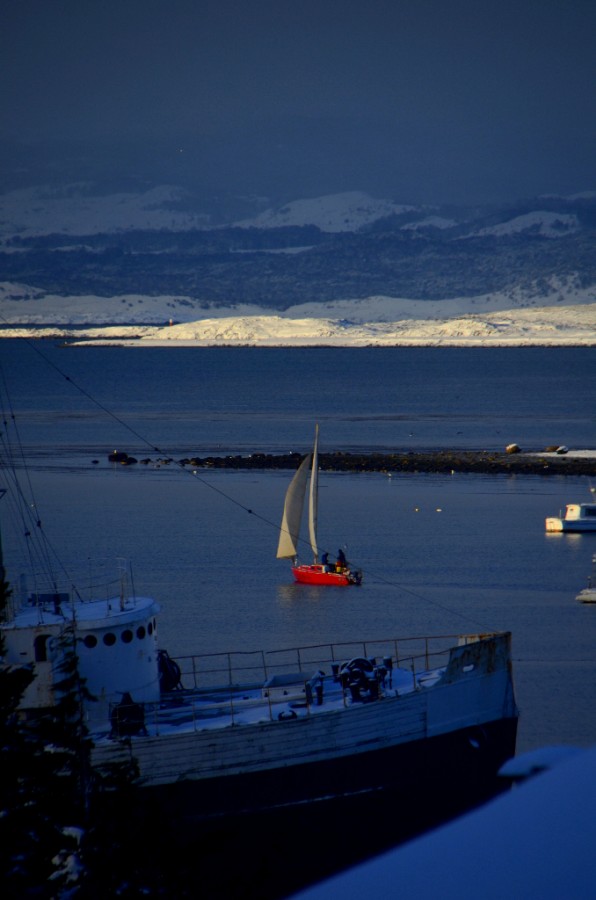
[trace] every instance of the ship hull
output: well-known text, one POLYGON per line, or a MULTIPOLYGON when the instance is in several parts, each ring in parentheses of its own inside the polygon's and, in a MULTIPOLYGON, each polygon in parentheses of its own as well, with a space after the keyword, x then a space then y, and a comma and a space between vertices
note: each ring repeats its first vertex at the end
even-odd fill
POLYGON ((429 830, 479 805, 509 787, 497 774, 500 765, 515 753, 517 718, 488 722, 480 729, 466 728, 440 736, 340 760, 245 776, 194 783, 184 782, 139 790, 136 798, 144 822, 166 823, 163 837, 171 842, 176 860, 188 861, 180 870, 185 886, 210 897, 258 897, 262 900, 278 900, 429 830))
POLYGON ((307 565, 293 566, 292 571, 295 581, 299 583, 315 585, 332 586, 341 586, 358 585, 361 581, 361 577, 355 573, 346 574, 342 572, 326 571, 323 565, 307 565))
POLYGON ((366 753, 252 773, 145 788, 147 794, 190 824, 206 826, 231 817, 242 818, 270 812, 289 812, 308 805, 314 814, 323 814, 323 807, 353 800, 361 804, 368 798, 372 804, 390 796, 400 815, 417 822, 440 815, 441 810, 463 809, 493 795, 505 786, 497 774, 500 767, 515 754, 517 721, 515 717, 463 728, 452 733, 405 743, 366 753))
POLYGON ((553 519, 551 518, 546 520, 546 531, 550 533, 596 533, 596 522, 570 521, 562 519, 553 519))

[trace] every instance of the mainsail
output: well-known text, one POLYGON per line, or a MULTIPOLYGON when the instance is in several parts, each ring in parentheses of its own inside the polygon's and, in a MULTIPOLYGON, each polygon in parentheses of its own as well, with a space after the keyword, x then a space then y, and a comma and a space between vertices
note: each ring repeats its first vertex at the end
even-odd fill
POLYGON ((309 472, 309 464, 312 457, 309 453, 300 465, 287 491, 285 502, 277 554, 277 558, 295 558, 298 553, 297 549, 307 481, 309 472))

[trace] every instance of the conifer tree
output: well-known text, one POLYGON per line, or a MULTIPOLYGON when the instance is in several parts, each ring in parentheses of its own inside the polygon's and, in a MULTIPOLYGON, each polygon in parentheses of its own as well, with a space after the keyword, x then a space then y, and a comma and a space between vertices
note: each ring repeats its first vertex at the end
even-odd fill
MULTIPOLYGON (((53 867, 46 855, 46 847, 54 848, 55 842, 47 837, 54 831, 38 803, 38 767, 43 754, 43 745, 36 733, 20 716, 17 710, 23 694, 35 677, 33 666, 7 665, 4 661, 6 650, 4 634, 0 631, 0 656, 2 663, 0 670, 0 767, 2 774, 0 781, 0 882, 8 897, 27 896, 38 882, 38 878, 52 874, 53 867)), ((0 579, 0 620, 7 621, 11 592, 3 575, 0 579)))
MULTIPOLYGON (((79 678, 76 654, 68 648, 71 638, 67 632, 62 663, 58 667, 63 677, 56 687, 58 698, 56 706, 25 719, 18 709, 23 694, 35 677, 34 666, 2 665, 0 672, 0 821, 0 881, 4 897, 59 897, 64 889, 78 880, 82 873, 78 850, 85 823, 89 767, 89 746, 80 700, 86 696, 84 682, 79 678)), ((4 578, 0 576, 0 620, 6 621, 12 591, 4 578)), ((0 657, 4 657, 6 650, 4 635, 0 631, 0 657)))
MULTIPOLYGON (((24 693, 35 677, 34 666, 4 664, 5 640, 0 630, 0 895, 3 900, 23 900, 30 897, 42 900, 104 900, 105 896, 137 897, 141 895, 187 896, 172 865, 175 858, 175 843, 170 843, 168 826, 141 803, 135 781, 138 774, 133 756, 129 764, 108 766, 99 772, 90 766, 92 743, 85 721, 85 704, 94 701, 79 673, 75 625, 66 627, 58 640, 59 658, 54 686, 55 704, 25 719, 17 709, 24 693)), ((11 590, 0 571, 0 621, 7 621, 11 590)))

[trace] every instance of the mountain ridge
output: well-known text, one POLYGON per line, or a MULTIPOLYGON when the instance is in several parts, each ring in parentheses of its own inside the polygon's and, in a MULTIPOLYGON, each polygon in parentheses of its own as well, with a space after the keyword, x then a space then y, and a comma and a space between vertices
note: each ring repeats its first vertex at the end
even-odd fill
POLYGON ((8 192, 0 197, 0 263, 3 282, 28 286, 29 296, 81 297, 170 296, 202 313, 208 309, 248 306, 280 312, 306 304, 352 303, 378 296, 433 302, 497 295, 524 296, 527 303, 573 302, 573 297, 596 287, 596 192, 567 197, 544 196, 497 207, 436 207, 402 204, 354 191, 294 201, 278 208, 268 207, 262 197, 254 201, 255 215, 215 225, 210 211, 194 205, 190 194, 170 184, 111 194, 95 193, 92 183, 8 192))

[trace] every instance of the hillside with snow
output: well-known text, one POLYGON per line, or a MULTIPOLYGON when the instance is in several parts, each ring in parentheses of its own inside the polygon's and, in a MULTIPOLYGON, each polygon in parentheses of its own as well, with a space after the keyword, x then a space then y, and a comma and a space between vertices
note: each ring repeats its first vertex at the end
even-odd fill
POLYGON ((596 194, 588 192, 572 197, 542 197, 495 208, 445 208, 409 205, 354 191, 267 205, 266 198, 244 198, 244 208, 252 207, 255 214, 214 223, 215 215, 196 198, 174 185, 158 185, 112 192, 84 182, 70 185, 22 188, 0 196, 0 314, 5 325, 151 325, 261 315, 299 320, 325 318, 359 324, 437 318, 523 308, 584 305, 596 301, 596 194))
POLYGON ((134 230, 161 230, 182 231, 209 226, 210 216, 200 211, 181 211, 179 207, 187 200, 186 192, 176 186, 162 185, 142 191, 123 191, 107 194, 96 193, 90 183, 83 182, 59 187, 53 186, 30 187, 11 191, 0 196, 0 235, 5 241, 13 237, 28 238, 51 234, 74 235, 86 235, 124 232, 134 230))
MULTIPOLYGON (((5 282, 0 284, 0 324, 7 326, 28 326, 157 325, 191 323, 207 319, 237 319, 264 316, 269 312, 265 307, 249 304, 231 304, 224 306, 202 303, 191 297, 167 295, 151 296, 139 294, 129 294, 104 297, 93 295, 64 296, 59 294, 46 294, 42 290, 25 285, 5 282)), ((513 291, 435 301, 380 296, 316 303, 312 302, 291 306, 280 312, 280 318, 292 321, 307 319, 332 319, 352 324, 387 323, 404 320, 432 320, 505 311, 540 309, 545 317, 551 308, 591 306, 596 303, 596 289, 575 289, 554 279, 546 296, 543 290, 513 291)))
POLYGON ((581 230, 581 225, 577 215, 552 212, 545 210, 537 210, 511 218, 498 224, 481 228, 475 233, 480 237, 491 235, 498 237, 527 232, 549 238, 555 238, 581 230))
POLYGON ((68 298, 41 295, 18 285, 0 285, 0 319, 4 324, 0 337, 49 337, 140 346, 523 346, 596 345, 596 299, 593 292, 576 292, 573 303, 544 306, 532 305, 518 297, 518 307, 511 307, 511 297, 502 295, 458 299, 433 303, 383 297, 318 305, 310 304, 293 307, 282 313, 272 314, 261 308, 248 306, 208 309, 199 317, 197 308, 187 298, 130 296, 107 298, 91 297, 68 298))
POLYGON ((354 191, 308 199, 294 201, 280 208, 270 208, 253 218, 233 223, 238 227, 264 228, 297 227, 314 225, 324 232, 332 232, 357 231, 370 224, 386 217, 416 212, 416 207, 395 203, 391 201, 376 199, 364 192, 354 191))

